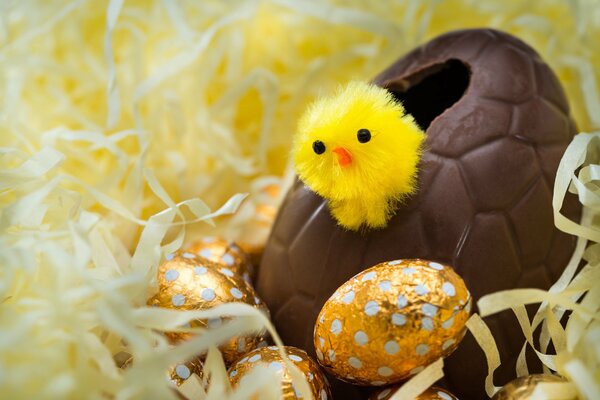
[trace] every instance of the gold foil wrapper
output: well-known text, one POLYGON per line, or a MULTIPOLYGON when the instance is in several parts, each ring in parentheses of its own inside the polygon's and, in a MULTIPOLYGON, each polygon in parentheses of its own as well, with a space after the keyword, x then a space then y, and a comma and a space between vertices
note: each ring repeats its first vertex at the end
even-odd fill
MULTIPOLYGON (((252 369, 260 365, 267 367, 277 372, 281 378, 282 388, 282 399, 286 400, 303 399, 308 398, 297 391, 294 385, 290 374, 276 346, 269 346, 251 351, 230 368, 228 372, 230 381, 234 389, 252 369)), ((306 352, 297 348, 285 345, 284 349, 289 358, 300 370, 304 375, 311 389, 312 395, 315 400, 331 400, 332 397, 328 382, 323 372, 317 363, 308 356, 306 352)))
MULTIPOLYGON (((458 398, 447 390, 442 388, 436 387, 430 387, 418 396, 415 400, 458 400, 458 398)), ((369 400, 390 400, 400 385, 396 385, 392 387, 385 388, 372 394, 369 398, 369 400)))
POLYGON ((470 313, 472 300, 463 280, 448 266, 433 262, 418 260, 398 260, 379 264, 360 273, 342 285, 324 305, 318 317, 314 334, 314 343, 319 363, 340 379, 359 385, 385 385, 404 380, 417 373, 434 361, 451 353, 458 345, 465 333, 465 325, 470 313))
POLYGON ((199 358, 195 358, 187 362, 177 364, 170 368, 168 372, 169 376, 171 382, 177 386, 179 386, 185 382, 189 378, 194 374, 198 376, 201 379, 203 375, 203 363, 199 358))
POLYGON ((281 185, 278 183, 270 183, 262 188, 259 192, 254 207, 254 217, 249 222, 239 241, 239 245, 249 256, 253 265, 258 266, 260 262, 271 228, 275 220, 278 210, 281 197, 281 185))
POLYGON ((560 376, 547 374, 532 374, 534 375, 522 376, 510 382, 504 386, 493 396, 492 400, 524 400, 529 399, 538 384, 543 383, 563 383, 567 381, 560 376))
POLYGON ((236 243, 227 241, 222 238, 216 237, 205 237, 191 244, 186 251, 196 254, 200 257, 222 265, 240 276, 249 283, 252 284, 252 280, 254 276, 254 269, 250 257, 236 243))
MULTIPOLYGON (((169 255, 166 262, 159 267, 157 280, 159 285, 159 291, 148 301, 148 305, 181 310, 201 310, 208 309, 223 303, 240 302, 252 305, 259 308, 268 315, 268 310, 265 304, 257 295, 251 285, 230 269, 222 264, 203 259, 190 252, 184 252, 169 255)), ((226 363, 230 364, 247 352, 257 347, 259 343, 264 341, 263 333, 235 337, 226 342, 221 344, 219 348, 226 363)), ((225 322, 226 318, 216 318, 207 320, 194 320, 189 323, 189 327, 215 328, 225 322)), ((164 332, 172 344, 188 339, 195 334, 186 332, 164 332)))

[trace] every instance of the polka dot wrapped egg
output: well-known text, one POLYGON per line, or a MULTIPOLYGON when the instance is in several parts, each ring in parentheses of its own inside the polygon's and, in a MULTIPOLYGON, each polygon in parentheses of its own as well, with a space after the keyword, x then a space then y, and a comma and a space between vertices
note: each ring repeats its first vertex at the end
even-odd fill
MULTIPOLYGON (((244 381, 249 373, 255 368, 259 366, 266 367, 277 372, 281 376, 282 392, 282 399, 287 400, 303 399, 308 397, 299 392, 293 382, 290 374, 283 359, 280 354, 277 346, 270 346, 253 350, 247 354, 235 364, 228 371, 231 383, 234 388, 244 381)), ((328 382, 320 367, 302 350, 289 346, 284 346, 284 350, 289 358, 300 371, 304 374, 312 393, 312 397, 317 400, 327 400, 332 398, 328 382)))
MULTIPOLYGON (((422 393, 415 398, 415 400, 458 400, 458 398, 451 393, 445 389, 437 387, 430 387, 422 393)), ((391 399, 394 394, 400 387, 400 385, 396 385, 396 386, 383 389, 379 391, 372 394, 369 398, 369 400, 387 400, 391 399)))
MULTIPOLYGON (((205 310, 224 303, 241 302, 255 306, 268 314, 266 306, 257 296, 252 286, 225 266, 200 258, 191 252, 182 252, 167 256, 167 260, 158 268, 158 292, 148 301, 148 305, 181 310, 205 310)), ((245 353, 253 349, 263 340, 262 333, 257 333, 236 337, 221 345, 220 349, 226 362, 231 363, 245 353)), ((194 320, 189 323, 190 327, 200 327, 215 328, 225 322, 220 318, 205 320, 194 320)), ((164 332, 173 344, 189 338, 194 334, 185 332, 164 332)))
POLYGON ((184 363, 180 363, 175 365, 169 369, 169 374, 170 380, 174 385, 179 386, 182 384, 194 374, 198 376, 201 379, 203 375, 203 364, 201 360, 197 358, 196 358, 184 363))
POLYGON ((253 270, 253 266, 248 255, 234 242, 229 242, 221 238, 215 237, 206 237, 193 243, 186 251, 193 253, 205 259, 222 265, 240 276, 249 283, 252 283, 253 270))
POLYGON ((397 260, 379 264, 360 273, 342 285, 324 305, 318 317, 314 333, 314 344, 319 362, 329 371, 340 379, 359 385, 382 385, 394 383, 408 378, 438 358, 446 356, 455 349, 465 333, 465 325, 471 309, 471 297, 462 279, 449 267, 438 263, 421 260, 397 260))

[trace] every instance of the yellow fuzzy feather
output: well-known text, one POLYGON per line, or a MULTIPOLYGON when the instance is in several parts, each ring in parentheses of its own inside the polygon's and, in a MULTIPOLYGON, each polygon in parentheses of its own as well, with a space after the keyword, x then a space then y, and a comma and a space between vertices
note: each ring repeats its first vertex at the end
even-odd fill
POLYGON ((396 203, 415 191, 417 168, 425 135, 410 115, 405 114, 403 106, 393 98, 390 92, 374 85, 361 82, 351 82, 330 97, 322 98, 313 103, 300 120, 292 151, 297 174, 306 185, 318 194, 328 200, 331 212, 340 225, 351 230, 358 230, 362 225, 371 228, 384 228, 394 212, 396 203), (361 129, 363 143, 359 140, 361 129))

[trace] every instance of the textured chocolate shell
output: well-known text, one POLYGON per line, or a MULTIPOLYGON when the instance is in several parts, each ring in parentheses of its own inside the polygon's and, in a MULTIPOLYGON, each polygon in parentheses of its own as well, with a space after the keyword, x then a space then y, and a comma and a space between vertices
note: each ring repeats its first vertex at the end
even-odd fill
MULTIPOLYGON (((452 32, 438 37, 400 59, 376 78, 376 83, 391 90, 427 133, 426 148, 420 166, 418 193, 401 206, 386 229, 352 233, 339 227, 330 215, 326 202, 298 181, 291 188, 280 210, 264 254, 256 287, 268 305, 280 334, 286 344, 302 348, 314 355, 312 335, 315 319, 326 300, 343 282, 362 270, 384 261, 402 258, 423 258, 451 265, 465 281, 475 300, 488 293, 519 287, 547 288, 559 277, 574 248, 575 238, 557 230, 553 225, 552 190, 559 161, 576 131, 563 90, 555 75, 534 50, 513 36, 493 30, 479 29, 452 32)), ((469 333, 456 352, 446 361, 445 382, 460 398, 484 399, 485 357, 469 333)), ((514 377, 514 363, 524 340, 514 316, 507 312, 486 319, 498 343, 503 366, 496 373, 496 384, 504 384, 514 377)), ((346 398, 366 397, 346 384, 332 382, 334 392, 346 398)), ((562 209, 566 215, 576 219, 580 212, 579 204, 569 197, 562 209)))

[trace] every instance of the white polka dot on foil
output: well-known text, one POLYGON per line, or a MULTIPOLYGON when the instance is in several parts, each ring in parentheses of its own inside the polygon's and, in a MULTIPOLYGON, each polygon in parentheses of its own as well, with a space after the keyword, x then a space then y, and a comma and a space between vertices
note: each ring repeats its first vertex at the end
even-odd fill
POLYGON ((363 331, 360 330, 356 332, 354 336, 354 340, 358 345, 362 346, 368 343, 368 335, 363 331))
POLYGON ((400 326, 405 325, 407 320, 405 315, 401 314, 395 313, 392 316, 392 323, 395 325, 400 326))
POLYGON ((456 292, 455 288, 453 284, 449 282, 444 282, 442 286, 442 290, 449 296, 455 296, 456 292))
POLYGON ((362 279, 363 283, 365 281, 370 281, 376 278, 376 276, 377 276, 375 271, 371 271, 363 275, 362 279))
POLYGON ((443 400, 454 400, 449 395, 443 392, 439 391, 437 391, 437 395, 443 400))
POLYGON ((399 344, 395 341, 393 340, 389 340, 391 341, 386 342, 384 346, 384 349, 386 353, 390 355, 394 355, 398 352, 400 348, 399 344))
POLYGON ((421 366, 415 368, 410 371, 410 374, 415 375, 419 373, 425 369, 425 367, 421 366))
POLYGON ((438 309, 439 308, 429 303, 426 303, 422 305, 421 309, 423 314, 430 317, 434 317, 437 313, 438 309))
POLYGON ((185 302, 185 296, 182 294, 176 294, 172 296, 171 301, 174 306, 182 306, 185 302))
POLYGON ((403 295, 399 295, 397 299, 397 307, 399 308, 403 308, 407 306, 408 304, 408 299, 403 295))
POLYGON ((261 359, 261 355, 260 354, 256 354, 248 358, 248 361, 251 362, 255 362, 260 360, 261 359))
POLYGON ((334 335, 338 335, 341 333, 342 329, 342 322, 338 319, 334 319, 331 324, 330 329, 330 330, 334 335))
POLYGON ((386 292, 391 290, 392 286, 392 282, 388 280, 384 280, 379 283, 378 286, 380 289, 381 290, 386 292))
POLYGON ((212 258, 213 254, 211 250, 209 249, 202 249, 199 253, 199 255, 203 257, 208 259, 212 258))
POLYGON ((392 375, 394 371, 390 368, 386 366, 383 366, 378 368, 378 374, 382 376, 387 377, 392 375))
POLYGON ((425 344, 420 344, 416 346, 416 353, 421 356, 426 355, 429 351, 429 346, 425 344))
POLYGON ((237 299, 241 299, 243 296, 243 294, 239 289, 235 288, 231 288, 230 291, 231 295, 235 298, 237 299))
POLYGON ((427 288, 422 284, 419 284, 415 286, 415 292, 419 295, 425 295, 429 292, 427 288))
POLYGON ((442 346, 442 349, 445 350, 452 346, 455 342, 455 340, 453 339, 449 339, 445 341, 442 346))
POLYGON ((334 362, 336 360, 336 356, 334 350, 330 349, 329 351, 328 349, 328 356, 330 360, 330 361, 334 362))
POLYGON ((387 396, 391 393, 391 389, 386 389, 384 390, 378 394, 377 399, 380 400, 384 399, 387 396))
POLYGON ((182 254, 184 258, 191 259, 195 258, 197 256, 194 254, 189 252, 185 252, 182 254))
POLYGON ((388 265, 394 266, 395 265, 401 264, 403 260, 399 259, 400 260, 396 260, 388 262, 388 265))
POLYGON ((421 320, 421 328, 424 330, 428 331, 432 331, 434 328, 434 324, 432 319, 428 317, 423 317, 421 320))
POLYGON ((362 368, 362 364, 361 360, 356 357, 349 357, 348 362, 348 364, 352 367, 356 369, 358 369, 362 368))
POLYGON ((171 254, 167 254, 165 257, 166 260, 168 261, 172 260, 175 256, 175 254, 173 253, 169 253, 171 254))
POLYGON ((342 300, 345 304, 349 304, 354 300, 355 296, 355 292, 352 290, 351 290, 345 294, 342 299, 342 300))
POLYGON ((170 282, 175 281, 179 276, 179 272, 176 270, 171 269, 167 271, 166 271, 164 275, 166 280, 170 282))
POLYGON ((275 371, 279 371, 283 369, 283 367, 281 363, 276 361, 272 361, 268 366, 268 368, 275 371))
POLYGON ((452 326, 454 321, 454 317, 452 317, 447 320, 443 322, 442 322, 441 326, 445 329, 450 329, 452 326))
POLYGON ((403 274, 407 275, 411 275, 417 272, 415 268, 407 267, 408 268, 403 268, 403 274))
POLYGON ((364 309, 365 313, 369 316, 373 316, 377 314, 379 310, 379 306, 377 302, 375 301, 370 301, 368 302, 367 302, 364 309))
POLYGON ((444 266, 436 262, 429 262, 429 266, 434 269, 439 270, 443 270, 444 266))
POLYGON ((189 378, 191 374, 191 372, 187 366, 182 364, 176 366, 175 371, 177 375, 177 376, 184 380, 189 378))
POLYGON ((220 272, 229 277, 233 277, 234 275, 233 271, 227 268, 222 268, 221 267, 220 272))
POLYGON ((215 297, 215 293, 213 289, 209 288, 204 288, 201 293, 201 297, 206 301, 212 301, 215 297))
POLYGON ((296 355, 292 355, 294 354, 290 355, 289 354, 289 358, 294 361, 296 362, 300 362, 304 360, 300 357, 296 355))
POLYGON ((202 275, 206 273, 207 272, 207 268, 203 266, 198 266, 194 268, 194 273, 197 275, 202 275))
POLYGON ((234 264, 235 261, 233 257, 229 254, 224 254, 222 257, 223 262, 230 266, 234 264))

